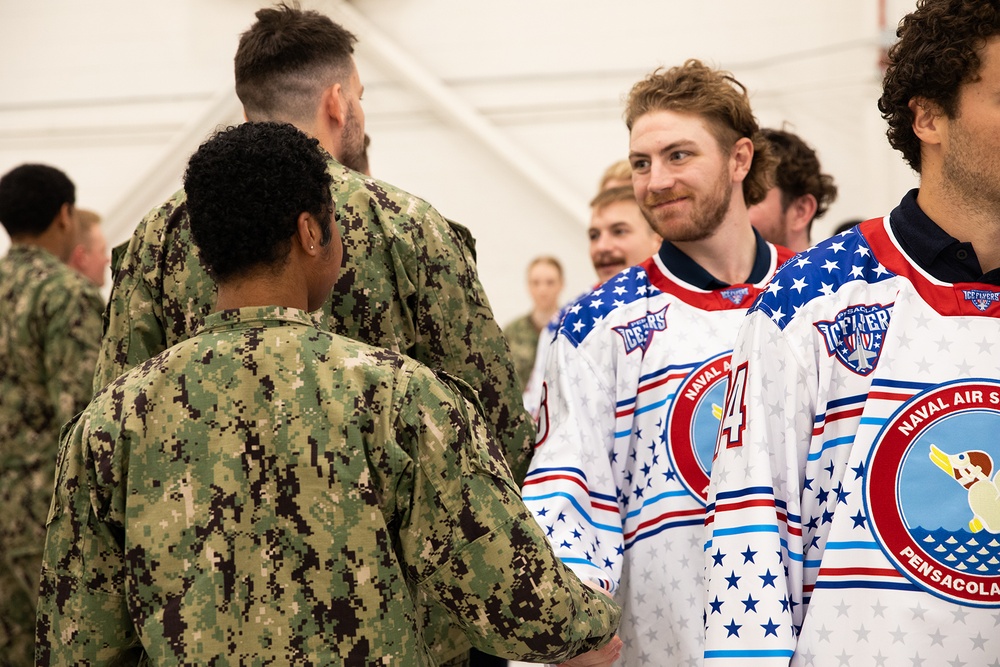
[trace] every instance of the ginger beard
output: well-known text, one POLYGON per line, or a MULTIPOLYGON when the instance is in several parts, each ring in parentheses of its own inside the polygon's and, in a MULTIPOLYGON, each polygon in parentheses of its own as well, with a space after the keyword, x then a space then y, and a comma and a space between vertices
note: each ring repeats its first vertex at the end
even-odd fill
POLYGON ((659 192, 649 192, 642 200, 641 207, 646 218, 663 239, 673 242, 691 242, 703 240, 712 236, 722 223, 729 208, 733 190, 733 184, 726 167, 725 161, 712 188, 700 196, 682 186, 659 192), (684 200, 677 203, 668 204, 676 200, 684 200))

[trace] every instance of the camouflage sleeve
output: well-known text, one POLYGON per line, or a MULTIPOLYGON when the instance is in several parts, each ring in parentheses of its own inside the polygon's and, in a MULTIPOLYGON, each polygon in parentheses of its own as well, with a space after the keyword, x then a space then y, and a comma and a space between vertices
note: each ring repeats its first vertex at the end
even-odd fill
POLYGON ((587 587, 555 557, 538 523, 529 515, 503 462, 503 455, 475 408, 422 367, 415 371, 404 397, 398 402, 397 439, 411 450, 415 471, 396 495, 411 502, 400 502, 400 543, 407 577, 447 610, 475 647, 502 657, 539 662, 558 662, 605 644, 614 636, 621 610, 609 599, 587 587))
POLYGON ((57 467, 55 490, 49 513, 36 619, 36 665, 40 667, 68 665, 107 665, 126 656, 134 643, 135 635, 125 602, 123 531, 102 520, 108 513, 108 496, 101 491, 101 483, 93 466, 86 466, 92 459, 87 447, 88 437, 101 437, 100 433, 92 434, 87 412, 64 429, 57 467))
POLYGON ((141 266, 140 254, 144 242, 140 234, 135 234, 123 254, 119 252, 118 268, 114 272, 114 281, 105 314, 104 331, 93 379, 93 389, 95 393, 128 370, 150 358, 167 348, 166 334, 163 327, 159 296, 153 286, 148 284, 141 266))
POLYGON ((533 449, 535 429, 529 414, 525 411, 508 344, 494 316, 487 297, 478 277, 471 234, 462 226, 446 220, 428 204, 425 211, 414 216, 415 225, 413 246, 417 252, 415 272, 418 288, 413 316, 416 323, 416 348, 412 356, 435 368, 460 378, 474 388, 478 394, 492 432, 501 442, 507 462, 518 485, 522 482, 527 471, 533 449))
POLYGON ((59 426, 68 422, 73 416, 86 407, 92 396, 92 381, 101 338, 103 304, 99 292, 81 279, 76 283, 77 276, 73 274, 74 284, 61 283, 57 286, 58 294, 47 302, 44 362, 49 400, 56 411, 52 421, 59 426))

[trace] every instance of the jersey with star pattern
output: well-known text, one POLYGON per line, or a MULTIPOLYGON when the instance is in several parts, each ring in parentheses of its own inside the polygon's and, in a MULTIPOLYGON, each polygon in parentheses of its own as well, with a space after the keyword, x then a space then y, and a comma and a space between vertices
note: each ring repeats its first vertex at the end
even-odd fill
MULTIPOLYGON (((656 255, 640 265, 626 270, 576 301, 565 313, 548 355, 535 455, 523 488, 524 501, 545 530, 557 554, 581 577, 612 591, 622 606, 623 665, 700 664, 702 652, 703 558, 705 487, 718 425, 717 412, 725 392, 726 367, 737 327, 766 281, 706 291, 685 283, 656 255)), ((791 252, 768 245, 771 261, 767 278, 791 252)))
MULTIPOLYGON (((872 219, 799 255, 782 267, 748 314, 735 346, 708 496, 706 559, 707 577, 705 665, 990 665, 1000 667, 1000 525, 988 523, 992 510, 977 509, 958 469, 966 450, 982 449, 1000 464, 1000 444, 992 444, 1000 424, 1000 358, 994 347, 1000 333, 1000 290, 987 284, 945 284, 927 275, 904 254, 886 218, 872 219)), ((999 506, 995 475, 980 466, 978 482, 990 482, 999 506)))

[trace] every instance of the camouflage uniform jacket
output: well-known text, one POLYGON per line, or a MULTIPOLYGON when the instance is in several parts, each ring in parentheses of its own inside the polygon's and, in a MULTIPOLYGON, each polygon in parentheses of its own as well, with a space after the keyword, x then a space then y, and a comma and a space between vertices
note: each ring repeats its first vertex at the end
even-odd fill
POLYGON ((34 613, 45 518, 51 497, 60 428, 86 406, 91 397, 91 383, 100 340, 103 299, 91 284, 43 248, 15 243, 0 263, 0 657, 0 664, 20 664, 31 659, 34 613))
POLYGON ((605 643, 616 629, 620 611, 610 600, 586 587, 554 557, 538 524, 528 515, 500 452, 475 408, 422 364, 397 354, 318 330, 304 311, 266 306, 212 313, 199 333, 117 379, 100 393, 64 435, 46 544, 38 619, 38 665, 103 664, 138 640, 154 665, 436 665, 423 641, 415 600, 419 590, 438 600, 479 649, 517 659, 556 661, 605 643))
MULTIPOLYGON (((477 274, 471 236, 466 228, 448 221, 424 201, 383 182, 364 177, 331 159, 328 167, 333 179, 332 195, 345 249, 344 266, 332 296, 316 319, 320 327, 355 340, 399 352, 465 381, 477 391, 490 427, 501 443, 516 481, 523 481, 533 448, 534 426, 523 406, 507 343, 496 321, 477 274)), ((99 389, 123 372, 189 336, 213 307, 216 287, 202 265, 191 237, 183 192, 179 192, 140 222, 118 267, 108 309, 108 320, 94 387, 99 389)))

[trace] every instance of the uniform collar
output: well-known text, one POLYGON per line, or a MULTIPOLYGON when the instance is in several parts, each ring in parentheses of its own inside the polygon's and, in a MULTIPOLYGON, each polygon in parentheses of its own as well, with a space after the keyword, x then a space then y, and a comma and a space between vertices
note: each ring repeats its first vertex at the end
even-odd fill
POLYGON ((60 264, 64 264, 60 259, 43 247, 29 243, 12 243, 9 248, 7 256, 12 257, 22 256, 29 258, 38 258, 51 263, 60 264))
MULTIPOLYGON (((669 241, 664 240, 658 253, 660 259, 673 275, 687 283, 697 288, 708 291, 729 287, 728 283, 721 282, 669 241)), ((749 277, 743 282, 749 284, 758 284, 767 277, 771 264, 771 254, 767 243, 755 228, 753 229, 756 245, 754 264, 749 277)))
POLYGON ((265 325, 269 326, 298 325, 315 328, 316 326, 309 313, 300 309, 277 306, 255 306, 211 312, 206 318, 197 333, 201 334, 216 331, 265 325))

